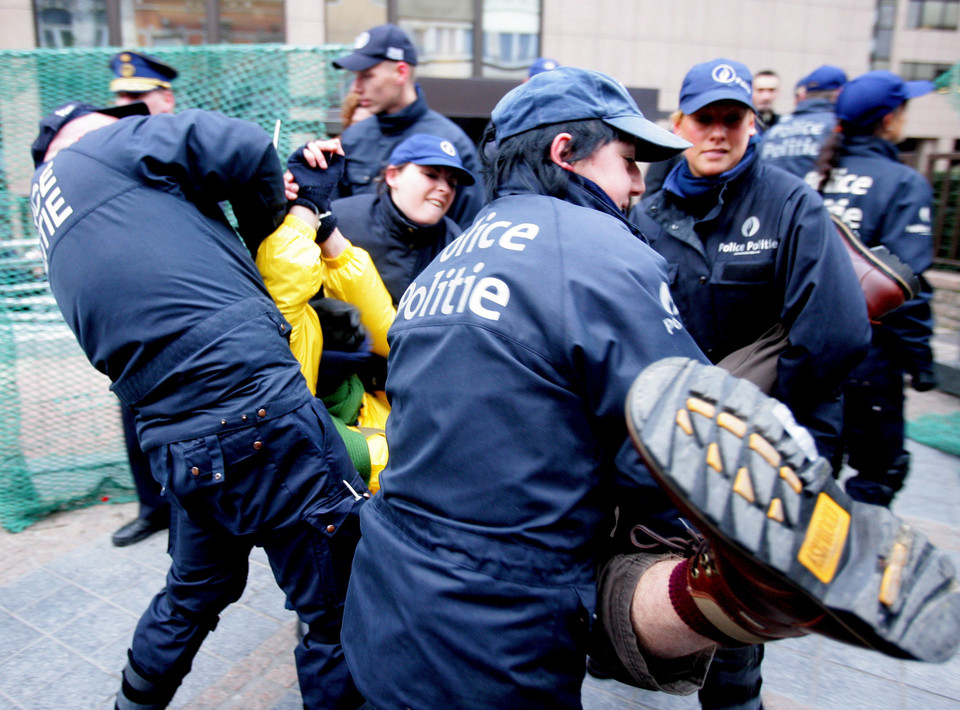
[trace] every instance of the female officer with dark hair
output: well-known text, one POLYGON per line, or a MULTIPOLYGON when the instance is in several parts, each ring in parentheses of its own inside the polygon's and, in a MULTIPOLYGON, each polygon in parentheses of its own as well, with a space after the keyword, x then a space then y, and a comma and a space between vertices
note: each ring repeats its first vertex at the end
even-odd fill
MULTIPOLYGON (((907 100, 933 91, 934 84, 923 81, 907 82, 887 71, 872 71, 849 82, 838 96, 837 111, 840 131, 825 145, 818 164, 818 173, 811 175, 829 210, 847 224, 867 246, 885 246, 919 276, 932 264, 931 214, 933 189, 919 172, 901 163, 895 144, 903 139, 907 100)), ((904 374, 909 372, 914 390, 930 390, 935 384, 930 338, 933 330, 930 286, 921 278, 921 294, 872 325, 872 345, 868 356, 852 373, 844 385, 844 417, 843 440, 850 466, 859 472, 845 483, 853 499, 888 506, 908 475, 910 456, 904 447, 903 392, 904 374)))

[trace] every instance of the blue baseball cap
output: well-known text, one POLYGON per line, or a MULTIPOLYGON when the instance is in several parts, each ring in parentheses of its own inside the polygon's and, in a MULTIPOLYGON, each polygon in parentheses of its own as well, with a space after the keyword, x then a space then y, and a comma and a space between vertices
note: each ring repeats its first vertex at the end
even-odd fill
POLYGON ((475 177, 463 165, 457 149, 452 142, 442 137, 425 134, 414 134, 400 143, 390 155, 389 164, 396 166, 411 163, 418 165, 435 167, 442 166, 454 171, 458 177, 458 183, 462 185, 471 185, 475 183, 475 177))
POLYGON ((823 65, 804 77, 797 83, 797 87, 802 87, 810 91, 828 91, 841 88, 847 81, 847 76, 845 72, 838 67, 830 65, 823 65))
POLYGON ((417 65, 417 54, 413 44, 407 34, 399 27, 393 24, 383 24, 357 35, 352 53, 332 61, 334 67, 351 71, 364 71, 384 61, 402 61, 412 65, 417 65))
POLYGON ((843 122, 858 127, 866 128, 875 124, 906 101, 934 91, 935 87, 934 83, 929 81, 906 81, 891 72, 884 70, 875 70, 857 77, 846 84, 841 91, 837 99, 836 112, 838 119, 843 122))
POLYGON ((100 108, 90 104, 74 101, 62 105, 40 121, 38 135, 31 147, 31 153, 35 167, 39 167, 42 163, 51 143, 59 131, 69 122, 88 114, 99 113, 120 118, 132 115, 149 115, 149 108, 142 102, 135 102, 121 106, 115 106, 100 108))
POLYGON ((684 114, 689 115, 712 103, 720 101, 734 101, 742 104, 755 112, 752 102, 752 74, 745 64, 732 60, 720 58, 698 64, 688 71, 681 86, 679 108, 684 114))
POLYGON ((556 60, 544 57, 540 57, 531 64, 528 71, 528 78, 532 77, 540 73, 557 69, 560 65, 556 60))
POLYGON ((111 92, 144 93, 162 88, 171 88, 171 82, 177 77, 178 73, 174 68, 151 56, 132 51, 123 51, 113 56, 110 61, 110 67, 115 77, 110 83, 109 88, 111 92))
POLYGON ((622 83, 603 73, 573 67, 561 66, 554 70, 540 73, 508 92, 493 109, 492 116, 498 141, 539 127, 570 121, 598 119, 624 133, 637 139, 637 160, 652 162, 667 159, 691 146, 687 141, 646 119, 622 83))

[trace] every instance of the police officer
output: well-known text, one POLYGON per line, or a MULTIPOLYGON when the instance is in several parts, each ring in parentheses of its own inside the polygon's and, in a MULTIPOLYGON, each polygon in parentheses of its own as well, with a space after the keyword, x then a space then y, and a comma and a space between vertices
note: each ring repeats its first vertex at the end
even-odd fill
POLYGON ((110 66, 114 76, 110 83, 110 91, 114 93, 116 106, 139 101, 144 102, 148 107, 151 114, 174 113, 176 102, 171 83, 178 75, 177 70, 156 58, 149 55, 129 50, 125 50, 111 57, 110 66))
POLYGON ((42 120, 32 151, 36 167, 31 200, 53 295, 90 362, 111 379, 114 392, 136 409, 139 440, 171 501, 170 569, 165 587, 151 602, 135 630, 117 699, 119 709, 167 707, 207 634, 217 626, 220 612, 244 592, 251 547, 262 545, 290 605, 310 628, 295 651, 305 707, 349 708, 361 705, 340 652, 341 602, 358 533, 357 513, 366 491, 325 408, 310 394, 287 340, 290 328, 267 293, 251 255, 287 212, 282 170, 269 136, 257 126, 212 112, 190 110, 174 115, 117 117, 146 111, 142 102, 106 110, 71 102, 42 120), (225 198, 234 206, 242 241, 216 208, 225 198))
POLYGON ((840 130, 825 146, 821 161, 823 172, 810 174, 810 182, 820 189, 828 209, 843 220, 867 246, 884 246, 920 276, 921 294, 873 324, 870 352, 844 384, 844 441, 849 464, 858 474, 845 483, 851 498, 888 506, 908 475, 910 455, 904 448, 903 391, 905 373, 910 375, 912 388, 922 392, 936 386, 930 341, 934 326, 931 306, 932 288, 921 276, 932 264, 931 210, 933 193, 929 182, 915 170, 901 163, 895 145, 902 140, 908 100, 931 92, 935 85, 924 81, 907 82, 887 71, 873 71, 855 78, 842 89, 836 107, 840 130))
MULTIPOLYGON (((406 33, 396 25, 386 24, 372 28, 358 36, 352 52, 333 61, 333 67, 354 72, 351 90, 359 94, 360 106, 372 112, 375 120, 358 122, 348 127, 340 137, 347 159, 345 174, 340 186, 339 197, 376 192, 375 179, 386 165, 393 150, 400 142, 414 134, 437 135, 448 140, 455 146, 467 170, 479 177, 479 161, 474 144, 455 123, 429 108, 422 90, 415 80, 414 69, 418 63, 417 52, 406 33)), ((483 202, 483 183, 478 179, 476 184, 467 186, 460 191, 448 215, 463 228, 469 226, 483 202)))
MULTIPOLYGON (((679 112, 674 114, 674 132, 693 144, 665 180, 664 188, 635 207, 630 217, 669 265, 670 288, 682 321, 708 358, 750 379, 788 405, 800 421, 812 431, 824 457, 837 461, 841 423, 840 382, 866 352, 869 330, 865 301, 849 260, 820 199, 802 181, 758 161, 754 107, 751 98, 751 75, 745 64, 727 59, 717 59, 694 66, 686 75, 681 88, 679 112)), ((721 653, 713 668, 719 683, 708 683, 700 694, 703 707, 759 707, 759 666, 763 646, 721 653)))
MULTIPOLYGON (((160 487, 150 472, 148 459, 136 438, 135 412, 121 401, 120 410, 127 456, 138 497, 138 514, 135 519, 125 524, 113 533, 111 539, 114 546, 127 546, 144 540, 156 532, 166 529, 169 525, 170 511, 169 503, 163 498, 160 487)), ((115 95, 115 105, 124 106, 136 102, 143 102, 151 114, 174 113, 175 99, 172 89, 172 82, 178 74, 174 68, 151 56, 132 51, 126 50, 113 56, 109 64, 114 76, 110 83, 110 89, 115 95)))
POLYGON ((825 65, 818 68, 798 82, 797 89, 799 98, 794 112, 782 118, 775 126, 764 133, 760 149, 761 159, 801 178, 805 177, 814 167, 823 145, 832 134, 836 125, 835 105, 837 96, 847 80, 846 74, 838 67, 825 65))

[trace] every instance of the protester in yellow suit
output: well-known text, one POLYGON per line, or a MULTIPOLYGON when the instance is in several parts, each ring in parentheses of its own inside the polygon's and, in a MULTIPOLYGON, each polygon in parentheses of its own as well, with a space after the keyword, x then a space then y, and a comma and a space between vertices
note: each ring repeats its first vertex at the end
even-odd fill
MULTIPOLYGON (((283 224, 260 244, 256 262, 269 292, 291 326, 290 345, 310 390, 316 395, 319 365, 323 350, 323 334, 318 315, 309 302, 323 286, 324 296, 353 304, 359 309, 363 325, 369 334, 372 352, 385 358, 389 352, 385 335, 396 314, 391 299, 368 253, 350 243, 336 227, 335 220, 329 213, 329 198, 323 203, 325 184, 336 181, 337 165, 342 165, 342 150, 337 139, 325 141, 312 141, 294 153, 289 162, 294 181, 287 184, 287 197, 293 201, 283 224)), ((379 488, 379 474, 387 462, 387 448, 384 429, 389 407, 382 392, 363 391, 357 419, 339 422, 349 425, 349 433, 339 427, 354 461, 368 455, 369 471, 360 470, 362 477, 369 475, 369 490, 375 493, 379 488), (366 439, 367 452, 357 451, 358 435, 366 439)), ((338 415, 328 406, 336 421, 338 415)))

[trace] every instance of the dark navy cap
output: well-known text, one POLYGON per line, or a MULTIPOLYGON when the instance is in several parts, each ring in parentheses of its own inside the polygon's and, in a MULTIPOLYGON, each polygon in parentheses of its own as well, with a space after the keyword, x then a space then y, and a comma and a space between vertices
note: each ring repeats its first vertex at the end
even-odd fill
POLYGON ((31 152, 36 168, 42 163, 50 144, 59 131, 68 123, 73 120, 92 113, 100 113, 120 118, 132 115, 149 115, 149 108, 143 102, 136 102, 121 106, 115 106, 99 108, 87 103, 77 102, 70 102, 59 107, 39 122, 39 133, 31 148, 31 152))
POLYGON ((115 77, 110 83, 109 88, 111 92, 143 93, 162 88, 171 88, 171 83, 178 73, 174 68, 159 60, 154 57, 132 51, 124 51, 114 55, 110 62, 110 67, 115 77))
POLYGON ((695 65, 686 75, 681 86, 679 108, 685 114, 689 115, 712 103, 720 101, 734 101, 742 104, 755 111, 752 101, 752 74, 745 64, 732 60, 720 58, 695 65))
POLYGON ((389 164, 397 166, 409 163, 425 166, 441 166, 453 170, 458 176, 458 182, 462 185, 471 185, 475 183, 475 177, 463 165, 457 150, 453 143, 444 138, 432 135, 422 134, 415 134, 401 142, 394 150, 389 159, 389 164))
POLYGON ((540 57, 531 64, 528 71, 528 78, 540 73, 556 69, 561 65, 555 60, 544 57, 540 57))
POLYGON ((692 144, 646 119, 622 83, 603 73, 573 67, 561 66, 554 70, 541 73, 507 93, 493 109, 492 115, 497 141, 543 126, 570 121, 597 119, 638 140, 637 160, 653 162, 668 159, 692 144))
POLYGON ((935 89, 934 83, 927 81, 905 81, 897 75, 885 70, 876 70, 859 76, 847 83, 842 89, 837 99, 836 113, 839 120, 854 126, 865 128, 875 124, 906 101, 931 92, 935 89))
POLYGON ((843 70, 838 67, 830 65, 823 65, 812 72, 803 78, 797 83, 797 87, 803 87, 809 91, 828 91, 841 88, 847 81, 847 76, 843 70))
POLYGON ((384 61, 402 61, 412 65, 417 65, 417 55, 413 44, 407 34, 400 28, 392 24, 385 24, 373 28, 358 35, 352 53, 332 61, 333 67, 354 71, 364 71, 384 61))

